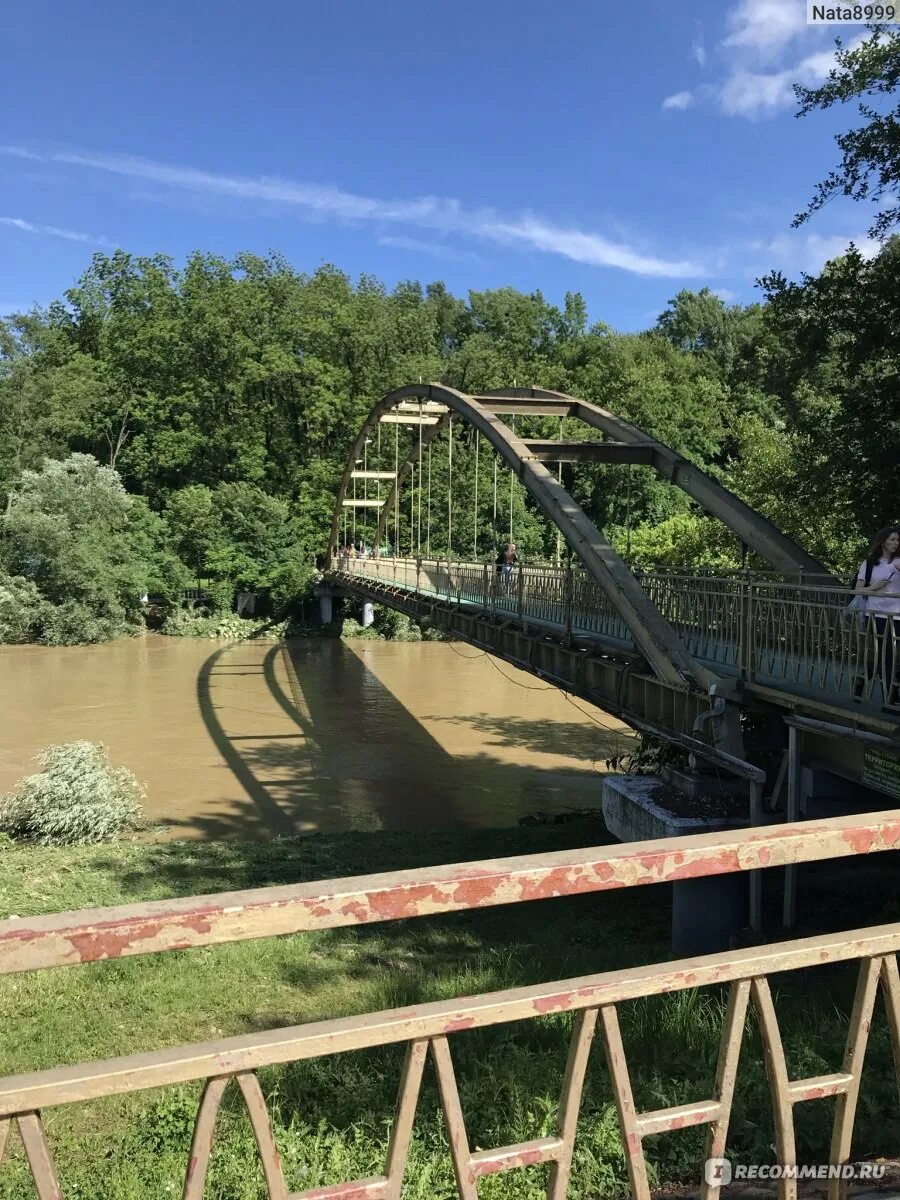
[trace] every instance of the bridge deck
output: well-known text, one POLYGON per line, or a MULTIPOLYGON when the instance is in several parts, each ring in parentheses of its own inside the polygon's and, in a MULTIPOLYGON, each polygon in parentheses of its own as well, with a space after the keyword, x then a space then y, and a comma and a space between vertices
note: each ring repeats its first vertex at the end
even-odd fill
MULTIPOLYGON (((851 722, 900 729, 900 645, 892 627, 880 631, 872 618, 860 624, 845 619, 846 594, 833 589, 746 576, 715 578, 684 575, 649 574, 639 577, 643 587, 693 656, 720 676, 740 682, 743 688, 784 706, 824 709, 851 722)), ((581 572, 551 567, 516 567, 509 576, 498 575, 492 564, 385 558, 342 558, 332 563, 331 578, 364 592, 368 580, 379 599, 388 604, 384 589, 439 601, 456 609, 595 647, 605 654, 634 657, 637 651, 621 615, 596 583, 581 572)))

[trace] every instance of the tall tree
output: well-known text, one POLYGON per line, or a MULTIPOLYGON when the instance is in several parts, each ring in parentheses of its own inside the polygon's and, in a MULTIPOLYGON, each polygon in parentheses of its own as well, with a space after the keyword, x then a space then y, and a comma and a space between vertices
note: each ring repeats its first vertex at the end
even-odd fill
POLYGON ((896 193, 900 181, 900 105, 886 103, 880 107, 876 102, 892 96, 900 82, 900 32, 886 27, 871 27, 871 36, 859 45, 849 48, 837 41, 836 62, 826 81, 816 89, 795 85, 795 92, 800 103, 799 116, 859 99, 860 124, 836 136, 835 140, 841 152, 841 163, 820 182, 806 209, 795 217, 794 226, 800 226, 837 194, 873 202, 880 207, 870 230, 871 237, 882 238, 900 221, 900 199, 896 193))

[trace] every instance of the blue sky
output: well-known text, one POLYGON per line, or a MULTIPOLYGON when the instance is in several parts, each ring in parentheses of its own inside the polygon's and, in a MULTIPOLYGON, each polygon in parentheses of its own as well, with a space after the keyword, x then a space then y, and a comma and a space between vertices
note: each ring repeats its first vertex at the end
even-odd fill
POLYGON ((791 231, 791 218, 836 159, 833 135, 852 121, 852 112, 833 112, 795 121, 791 81, 821 79, 829 67, 834 30, 806 27, 805 0, 653 0, 641 4, 570 0, 551 6, 503 0, 317 4, 284 0, 157 0, 149 5, 95 0, 90 5, 33 0, 6 10, 0 88, 0 313, 53 299, 74 282, 96 248, 184 256, 195 248, 218 253, 281 251, 300 271, 331 261, 355 277, 366 271, 387 281, 443 279, 456 294, 508 284, 561 303, 567 289, 584 293, 591 317, 625 329, 646 327, 680 288, 710 286, 728 299, 753 300, 755 276, 777 266, 789 275, 815 269, 853 239, 866 250, 871 212, 847 203, 832 204, 801 230, 791 231))

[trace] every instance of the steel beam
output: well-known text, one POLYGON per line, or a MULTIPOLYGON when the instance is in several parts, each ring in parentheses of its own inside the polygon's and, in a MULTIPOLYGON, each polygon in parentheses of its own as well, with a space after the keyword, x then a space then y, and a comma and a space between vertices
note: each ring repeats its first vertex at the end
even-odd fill
POLYGON ((655 449, 652 443, 642 444, 611 441, 600 442, 568 441, 524 439, 528 454, 539 462, 592 462, 597 463, 653 465, 655 449))
POLYGON ((634 443, 652 444, 656 452, 652 464, 659 474, 697 501, 705 511, 719 519, 744 542, 779 571, 816 576, 841 584, 828 569, 769 521, 681 455, 663 444, 652 439, 643 431, 599 406, 561 393, 539 388, 512 388, 489 393, 478 399, 495 412, 528 412, 570 416, 618 441, 634 443))

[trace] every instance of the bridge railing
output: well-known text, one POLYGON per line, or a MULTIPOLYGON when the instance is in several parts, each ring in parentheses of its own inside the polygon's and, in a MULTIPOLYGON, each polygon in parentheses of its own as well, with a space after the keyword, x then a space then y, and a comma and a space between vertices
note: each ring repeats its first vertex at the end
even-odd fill
MULTIPOLYGON (((203 1083, 182 1193, 184 1200, 202 1200, 222 1096, 232 1084, 243 1096, 254 1132, 270 1200, 399 1200, 426 1059, 433 1060, 460 1200, 477 1200, 476 1181, 486 1175, 542 1163, 550 1165, 547 1197, 565 1200, 572 1177, 582 1093, 595 1033, 603 1048, 633 1195, 638 1200, 650 1197, 643 1142, 656 1134, 705 1125, 707 1159, 724 1157, 748 1008, 751 1003, 763 1042, 779 1165, 795 1165, 794 1105, 836 1096, 829 1162, 840 1169, 849 1159, 861 1077, 876 995, 881 988, 888 1015, 896 1070, 900 1073, 900 924, 895 923, 533 985, 276 1029, 0 1078, 0 1164, 11 1127, 17 1125, 41 1200, 62 1195, 43 1111, 108 1096, 196 1081, 203 1083), (399 1043, 407 1048, 382 1174, 289 1192, 258 1071, 267 1067, 399 1043), (450 1042, 472 1030, 560 1015, 572 1017, 569 1049, 554 1133, 517 1144, 472 1151, 457 1084, 450 1042), (727 988, 718 1062, 707 1096, 651 1111, 637 1111, 628 1059, 619 1024, 620 1008, 636 998, 708 987, 727 988), (818 969, 858 962, 858 977, 843 1062, 812 1078, 790 1078, 768 976, 808 970, 807 990, 823 982, 818 969)), ((249 939, 389 921, 859 855, 900 848, 900 810, 829 820, 442 866, 2 921, 0 925, 0 976, 133 956, 180 951, 249 939)), ((705 1200, 716 1200, 716 1180, 704 1184, 705 1200)), ((785 1180, 781 1196, 792 1197, 793 1184, 785 1180)), ((840 1171, 830 1194, 838 1197, 840 1171)))
MULTIPOLYGON (((900 710, 900 639, 894 622, 869 615, 847 617, 849 590, 824 583, 795 583, 786 577, 768 578, 749 572, 722 576, 664 572, 636 572, 636 577, 696 658, 754 683, 835 695, 848 704, 858 702, 900 710)), ((582 570, 524 565, 504 574, 490 564, 443 560, 373 558, 335 559, 333 567, 452 602, 471 604, 494 616, 509 616, 578 634, 599 636, 626 646, 631 640, 629 631, 607 594, 582 570)))

